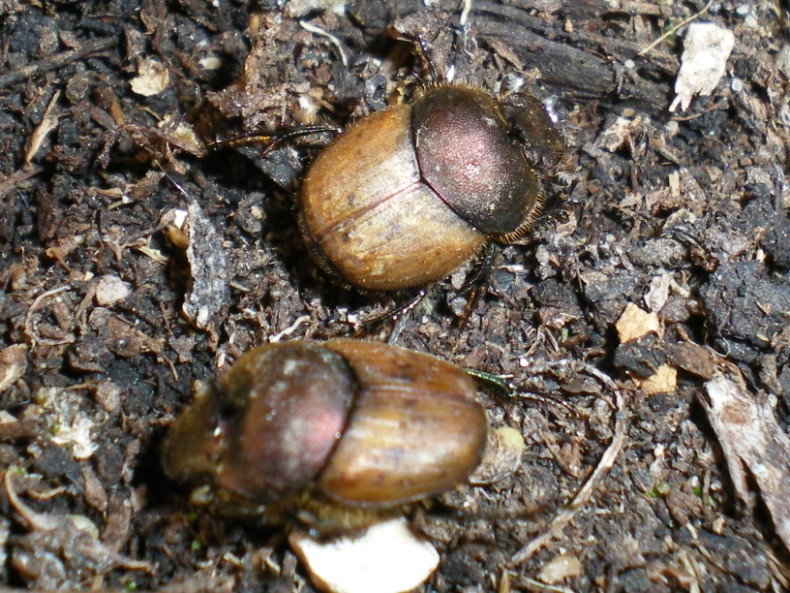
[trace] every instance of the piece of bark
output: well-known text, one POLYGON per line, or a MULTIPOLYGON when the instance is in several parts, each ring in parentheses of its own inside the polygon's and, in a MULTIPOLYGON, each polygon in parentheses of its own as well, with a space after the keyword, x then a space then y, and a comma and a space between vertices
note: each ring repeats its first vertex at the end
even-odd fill
POLYGON ((749 490, 749 478, 757 485, 761 497, 772 518, 776 532, 788 550, 790 550, 790 500, 787 495, 790 490, 790 440, 778 424, 775 414, 767 402, 758 400, 748 392, 742 377, 728 377, 720 373, 705 384, 705 393, 698 397, 721 444, 737 496, 750 507, 753 507, 749 490))

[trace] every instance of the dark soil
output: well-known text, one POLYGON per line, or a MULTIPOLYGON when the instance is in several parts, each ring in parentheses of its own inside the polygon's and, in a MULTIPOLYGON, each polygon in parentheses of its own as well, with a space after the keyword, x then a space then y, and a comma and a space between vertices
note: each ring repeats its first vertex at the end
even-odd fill
POLYGON ((164 430, 192 395, 192 381, 211 377, 251 347, 272 340, 360 335, 435 354, 459 365, 511 378, 518 391, 562 398, 573 413, 549 403, 486 401, 493 424, 520 427, 528 445, 518 472, 486 488, 465 488, 416 513, 414 526, 430 536, 444 559, 425 591, 543 590, 541 569, 562 554, 578 559, 581 569, 559 585, 573 591, 779 591, 788 586, 789 558, 755 487, 751 508, 736 495, 721 448, 698 399, 709 376, 697 354, 730 366, 757 399, 768 399, 785 434, 790 414, 790 187, 786 176, 790 138, 790 28, 787 3, 653 3, 586 1, 474 2, 465 28, 457 2, 351 2, 342 16, 293 2, 278 10, 272 2, 110 1, 104 2, 0 3, 0 147, 0 471, 0 574, 6 588, 213 591, 312 591, 307 575, 287 547, 284 528, 234 523, 188 504, 189 491, 165 478, 158 460, 164 430), (428 74, 418 52, 396 35, 422 38, 440 79, 453 75, 499 96, 518 86, 553 104, 568 151, 546 188, 550 201, 533 230, 517 243, 495 251, 486 293, 475 303, 462 288, 474 263, 433 288, 415 310, 392 323, 358 324, 410 299, 411 293, 387 297, 345 290, 309 262, 293 213, 300 173, 332 134, 307 135, 275 146, 205 148, 211 141, 314 124, 341 126, 418 92, 428 74), (688 111, 669 113, 686 27, 641 56, 639 52, 674 26, 705 8, 701 20, 733 31, 736 42, 724 76, 712 96, 695 96, 688 111), (612 378, 626 401, 625 446, 573 520, 519 565, 506 568, 514 555, 546 530, 598 463, 615 435, 611 389, 580 362, 612 378), (615 326, 630 302, 657 318, 661 328, 622 344, 615 326), (657 391, 641 385, 663 365, 677 370, 677 382, 657 391), (176 208, 188 212, 189 229, 175 230, 176 208), (141 91, 140 83, 162 84, 157 95, 141 91), (529 520, 508 519, 507 514, 526 510, 529 520), (308 31, 301 20, 331 35, 308 31))

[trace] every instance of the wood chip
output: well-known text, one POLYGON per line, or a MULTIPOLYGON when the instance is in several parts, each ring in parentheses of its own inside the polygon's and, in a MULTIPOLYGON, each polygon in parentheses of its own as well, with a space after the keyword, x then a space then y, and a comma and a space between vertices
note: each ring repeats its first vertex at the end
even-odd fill
POLYGON ((664 393, 673 393, 677 385, 677 370, 670 365, 665 364, 660 366, 652 376, 641 382, 641 387, 648 395, 654 395, 664 393))
POLYGON ((646 335, 652 332, 659 336, 663 334, 661 323, 656 313, 649 313, 641 309, 633 303, 629 303, 618 320, 615 325, 620 339, 620 343, 626 343, 646 335))

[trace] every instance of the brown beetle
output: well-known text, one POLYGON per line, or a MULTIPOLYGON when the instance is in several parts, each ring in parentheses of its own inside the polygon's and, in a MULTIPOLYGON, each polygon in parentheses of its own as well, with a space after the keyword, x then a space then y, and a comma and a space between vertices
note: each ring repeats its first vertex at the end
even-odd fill
POLYGON ((209 484, 221 509, 231 514, 253 515, 268 523, 297 519, 325 534, 367 525, 407 504, 450 489, 465 481, 479 464, 486 444, 487 426, 485 412, 476 399, 476 382, 463 369, 429 355, 378 343, 341 339, 321 343, 298 341, 268 345, 247 352, 218 380, 199 386, 195 398, 171 427, 164 444, 163 463, 166 474, 176 480, 209 484))
POLYGON ((554 166, 562 151, 562 140, 539 100, 524 94, 513 95, 500 104, 479 88, 459 85, 437 85, 423 94, 412 104, 404 104, 373 114, 348 129, 322 151, 307 172, 302 185, 299 219, 304 237, 322 267, 360 289, 386 291, 421 286, 442 279, 491 241, 512 242, 524 233, 541 207, 542 195, 537 172, 554 166))

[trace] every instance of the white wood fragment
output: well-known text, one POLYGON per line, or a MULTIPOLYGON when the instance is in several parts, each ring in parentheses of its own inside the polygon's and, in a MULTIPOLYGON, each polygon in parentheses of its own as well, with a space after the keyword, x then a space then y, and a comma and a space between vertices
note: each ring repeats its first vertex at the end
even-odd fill
POLYGON ((658 367, 655 373, 645 380, 641 381, 640 386, 645 393, 652 395, 667 393, 674 393, 677 386, 677 371, 672 365, 664 364, 658 367))
POLYGON ((414 589, 426 581, 438 566, 439 556, 432 544, 415 536, 409 528, 405 518, 401 517, 373 525, 359 537, 343 537, 325 541, 319 541, 300 531, 293 532, 288 538, 291 546, 304 564, 316 586, 331 593, 404 593, 414 589))
POLYGON ((669 112, 674 112, 679 104, 683 111, 687 110, 694 94, 706 96, 712 93, 725 73, 726 62, 734 46, 735 37, 731 31, 710 23, 694 23, 689 26, 684 43, 684 51, 681 58, 681 65, 675 85, 676 96, 669 108, 669 112))
POLYGON ((47 418, 54 432, 50 439, 52 443, 69 449, 73 457, 78 460, 89 459, 99 446, 92 437, 92 433, 96 424, 95 420, 84 412, 83 397, 80 393, 53 387, 39 389, 36 393, 34 399, 51 415, 47 418))

